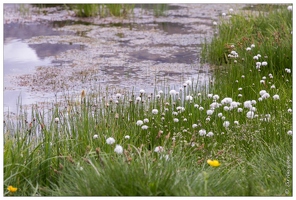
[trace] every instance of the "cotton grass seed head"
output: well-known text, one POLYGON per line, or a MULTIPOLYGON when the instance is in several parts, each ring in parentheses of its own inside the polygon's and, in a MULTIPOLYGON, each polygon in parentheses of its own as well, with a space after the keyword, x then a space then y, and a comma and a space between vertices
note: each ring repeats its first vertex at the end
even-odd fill
POLYGON ((114 148, 114 152, 116 152, 118 154, 122 154, 123 152, 123 147, 120 145, 116 145, 115 150, 114 148))
POLYGON ((292 135, 292 130, 290 130, 286 133, 289 135, 292 135))
POLYGON ((154 115, 158 114, 158 110, 157 109, 153 109, 152 112, 152 114, 156 114, 154 115))
POLYGON ((141 127, 143 130, 147 130, 148 128, 148 126, 147 125, 144 125, 141 127))
POLYGON ((274 100, 279 100, 279 95, 275 94, 273 97, 274 100))
POLYGON ((199 132, 199 135, 202 136, 206 135, 206 130, 205 129, 201 129, 199 132))
POLYGON ((157 146, 154 150, 154 152, 159 153, 164 151, 164 148, 161 146, 157 146))
POLYGON ((139 126, 143 125, 143 121, 142 120, 138 120, 136 123, 137 126, 139 126))
POLYGON ((97 139, 98 137, 98 135, 96 133, 93 137, 93 139, 97 139))
POLYGON ((106 139, 106 143, 110 145, 114 144, 115 143, 115 139, 112 137, 110 137, 106 139))

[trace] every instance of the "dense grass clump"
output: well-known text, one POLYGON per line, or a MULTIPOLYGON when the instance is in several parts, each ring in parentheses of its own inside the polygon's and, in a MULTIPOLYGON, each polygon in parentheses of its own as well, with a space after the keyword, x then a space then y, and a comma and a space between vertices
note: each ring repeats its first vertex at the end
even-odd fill
MULTIPOLYGON (((118 90, 94 91, 83 91, 77 96, 65 97, 65 101, 57 102, 48 110, 40 110, 35 106, 30 110, 19 109, 17 122, 12 121, 8 115, 4 118, 4 196, 292 196, 292 62, 286 62, 284 67, 279 68, 275 66, 273 51, 269 51, 265 43, 251 39, 255 36, 250 33, 244 44, 251 49, 242 48, 233 40, 234 36, 229 36, 228 41, 216 36, 207 46, 206 53, 210 57, 214 44, 230 44, 231 51, 227 53, 228 65, 217 67, 213 77, 205 86, 198 85, 195 80, 188 80, 177 90, 170 88, 155 88, 154 93, 148 93, 143 89, 139 91, 122 92, 118 90)), ((235 17, 244 18, 241 16, 233 16, 230 21, 222 21, 219 27, 229 26, 236 22, 235 17)), ((291 38, 281 39, 281 43, 292 45, 291 38)), ((260 16, 263 24, 273 18, 260 16)), ((281 10, 282 15, 291 15, 291 10, 281 10)), ((269 21, 267 27, 275 27, 277 22, 269 21)), ((219 29, 219 35, 223 35, 226 29, 219 29)), ((273 48, 273 43, 266 42, 273 48)), ((286 33, 291 30, 281 30, 286 33)), ((292 28, 284 25, 285 29, 292 28)))
POLYGON ((219 65, 233 62, 229 55, 234 49, 238 54, 237 62, 242 60, 247 64, 255 55, 259 54, 262 56, 259 61, 267 61, 269 64, 269 70, 278 73, 282 73, 282 69, 284 69, 292 64, 292 11, 287 10, 287 5, 278 5, 276 10, 272 7, 265 7, 269 10, 247 12, 237 15, 233 15, 230 19, 226 16, 222 17, 221 22, 217 25, 216 30, 218 32, 210 43, 205 43, 203 50, 205 62, 208 62, 212 64, 219 65), (250 48, 252 44, 256 44, 254 47, 250 48), (251 48, 251 51, 247 51, 245 50, 251 48))

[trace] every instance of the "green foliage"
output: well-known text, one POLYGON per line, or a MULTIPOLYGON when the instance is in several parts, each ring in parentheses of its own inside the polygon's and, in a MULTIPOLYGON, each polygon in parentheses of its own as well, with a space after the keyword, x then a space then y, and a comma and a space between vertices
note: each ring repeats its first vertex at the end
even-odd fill
POLYGON ((287 10, 287 5, 283 6, 279 6, 279 9, 269 9, 269 12, 260 11, 255 13, 252 12, 248 14, 243 13, 239 15, 234 15, 228 21, 225 17, 221 19, 222 21, 216 28, 219 34, 215 36, 211 42, 204 45, 203 50, 203 57, 204 61, 216 65, 226 64, 230 62, 228 56, 233 49, 230 45, 235 45, 235 51, 239 54, 239 58, 236 60, 252 60, 253 56, 260 54, 263 56, 269 56, 265 59, 270 65, 271 71, 280 72, 288 66, 291 66, 292 62, 292 12, 287 10), (252 44, 256 44, 256 48, 252 49, 252 53, 245 50, 252 44))
MULTIPOLYGON (((99 89, 64 98, 65 100, 54 105, 48 110, 39 110, 35 104, 30 111, 23 110, 21 104, 16 122, 6 116, 4 124, 4 196, 11 196, 292 196, 292 87, 291 62, 287 62, 280 69, 275 66, 276 59, 272 51, 263 48, 266 38, 262 36, 261 41, 247 38, 241 46, 231 37, 227 38, 216 37, 205 47, 218 52, 223 51, 213 47, 217 44, 228 44, 227 55, 234 51, 238 53, 239 57, 212 57, 215 62, 221 62, 224 58, 228 60, 227 65, 217 67, 210 81, 201 87, 195 80, 188 80, 183 86, 182 90, 174 91, 167 87, 149 94, 144 91, 120 93, 113 91, 99 89), (212 167, 207 164, 207 159, 216 159, 222 164, 218 167, 212 167), (267 65, 256 69, 257 61, 266 61, 267 65), (13 193, 6 189, 10 185, 19 189, 13 193), (256 44, 249 52, 244 48, 251 44, 256 44), (262 98, 263 90, 269 94, 269 98, 262 98), (260 53, 262 57, 254 61, 253 56, 260 53), (116 145, 120 145, 124 151, 116 151, 116 145), (113 137, 115 142, 110 144, 107 139, 113 137)), ((249 32, 251 38, 254 30, 259 30, 258 26, 252 22, 246 27, 242 25, 238 32, 249 32)), ((268 25, 262 21, 260 27, 266 27, 262 33, 267 34, 278 22, 273 21, 268 25)), ((232 31, 225 27, 229 22, 225 21, 218 27, 221 27, 219 34, 223 35, 223 31, 232 31)), ((287 37, 280 40, 280 44, 291 45, 291 39, 287 37)), ((289 32, 291 27, 285 25, 281 33, 289 32)), ((237 19, 244 20, 238 16, 231 19, 239 25, 237 19)))

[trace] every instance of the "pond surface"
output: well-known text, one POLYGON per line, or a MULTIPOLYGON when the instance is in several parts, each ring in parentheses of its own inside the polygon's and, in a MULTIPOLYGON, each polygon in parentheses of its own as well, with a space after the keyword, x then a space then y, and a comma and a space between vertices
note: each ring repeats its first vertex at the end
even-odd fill
POLYGON ((230 17, 229 9, 233 8, 235 12, 242 8, 243 4, 170 4, 165 12, 165 16, 155 17, 149 6, 136 6, 132 17, 124 18, 107 17, 103 18, 98 17, 84 18, 76 17, 74 11, 66 10, 61 7, 39 8, 24 4, 4 4, 4 55, 3 76, 4 82, 4 112, 16 112, 16 105, 20 97, 23 105, 35 104, 39 102, 53 102, 57 96, 69 92, 80 93, 83 88, 87 91, 94 90, 98 87, 113 88, 112 92, 118 92, 144 89, 148 92, 153 92, 155 87, 163 90, 164 86, 179 89, 187 79, 192 79, 203 84, 210 79, 211 71, 209 65, 201 65, 199 61, 201 48, 205 40, 211 38, 216 30, 212 23, 219 20, 222 13, 227 13, 226 17, 230 17))

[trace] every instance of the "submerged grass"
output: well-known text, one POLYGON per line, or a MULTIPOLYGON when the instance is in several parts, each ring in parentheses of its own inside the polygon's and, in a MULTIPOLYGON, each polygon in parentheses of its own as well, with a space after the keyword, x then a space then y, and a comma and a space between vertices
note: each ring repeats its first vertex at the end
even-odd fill
MULTIPOLYGON (((50 110, 39 110, 34 105, 30 111, 20 108, 17 122, 13 123, 8 116, 4 122, 4 196, 11 196, 292 196, 292 65, 290 61, 278 68, 272 51, 267 47, 274 48, 273 42, 264 43, 254 39, 253 33, 247 36, 244 45, 250 46, 250 50, 240 46, 234 38, 241 38, 248 31, 231 32, 224 27, 238 25, 246 30, 255 21, 242 25, 237 20, 244 17, 238 15, 232 17, 230 22, 223 20, 219 26, 219 35, 208 44, 204 50, 208 62, 216 60, 218 65, 224 55, 213 57, 214 52, 225 51, 225 44, 229 44, 231 49, 226 56, 228 60, 227 64, 217 68, 212 81, 204 87, 199 85, 193 80, 187 80, 179 90, 167 88, 159 89, 147 94, 144 90, 122 93, 114 91, 82 91, 79 97, 65 97, 66 101, 53 105, 50 110), (216 160, 220 165, 209 166, 207 159, 216 160), (16 187, 16 191, 6 190, 10 186, 16 187), (228 38, 222 37, 226 30, 228 38), (258 60, 252 59, 256 55, 258 60)), ((260 16, 261 24, 275 27, 273 18, 260 16)), ((292 45, 291 37, 281 39, 281 44, 292 45)), ((291 10, 281 10, 283 16, 291 17, 291 10)), ((291 27, 284 25, 281 33, 290 31, 291 27)), ((291 58, 291 52, 287 50, 287 56, 291 58)), ((257 31, 261 26, 257 25, 257 31)))

